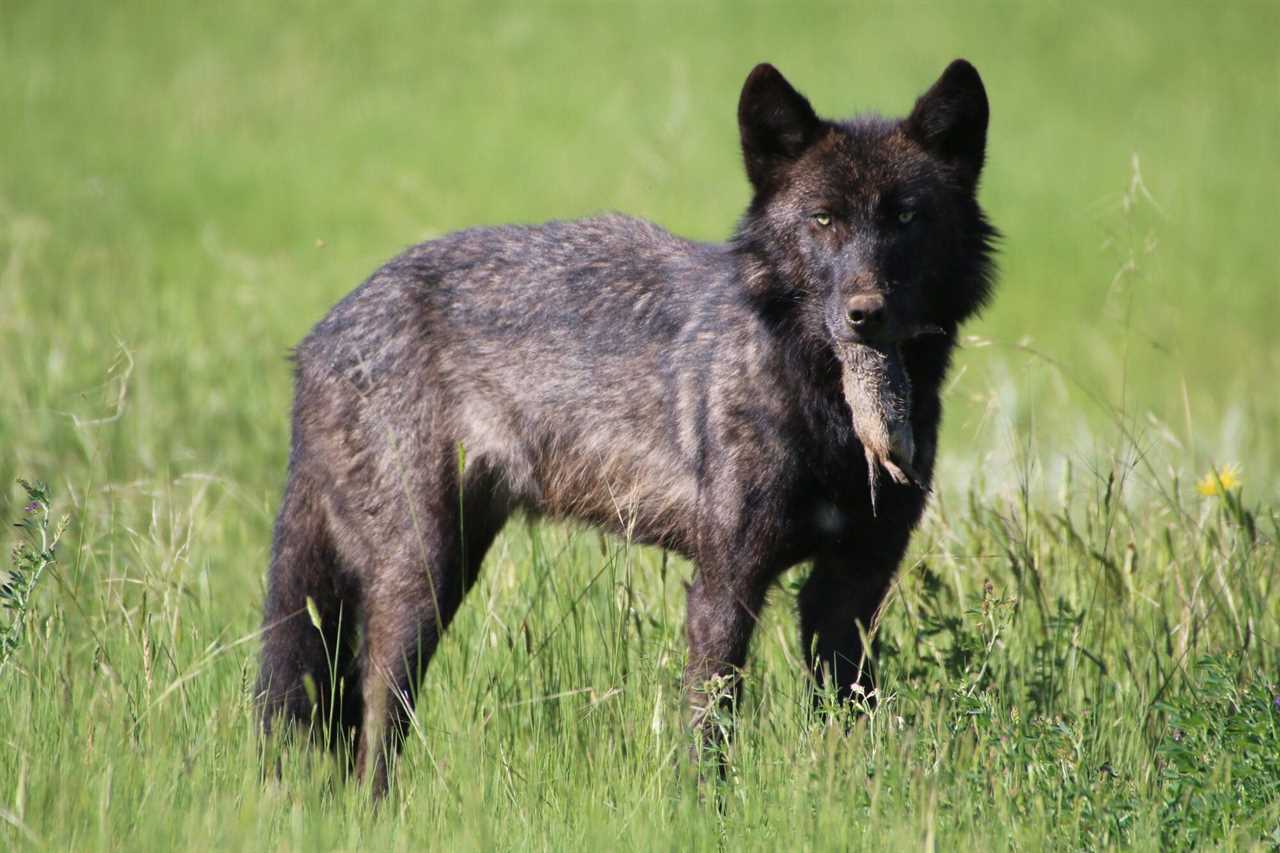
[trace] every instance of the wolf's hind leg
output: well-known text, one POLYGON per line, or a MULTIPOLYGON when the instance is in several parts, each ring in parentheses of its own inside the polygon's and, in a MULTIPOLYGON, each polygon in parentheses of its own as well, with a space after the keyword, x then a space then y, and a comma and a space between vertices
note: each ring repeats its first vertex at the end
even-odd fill
POLYGON ((404 534, 381 543, 377 554, 370 555, 377 567, 368 574, 372 579, 365 596, 364 672, 363 676, 364 722, 357 760, 358 774, 369 782, 376 797, 387 793, 388 763, 398 751, 408 733, 421 680, 443 634, 476 579, 485 554, 506 518, 505 512, 488 500, 488 495, 468 495, 465 513, 460 510, 456 489, 447 489, 420 512, 417 519, 397 526, 404 534))

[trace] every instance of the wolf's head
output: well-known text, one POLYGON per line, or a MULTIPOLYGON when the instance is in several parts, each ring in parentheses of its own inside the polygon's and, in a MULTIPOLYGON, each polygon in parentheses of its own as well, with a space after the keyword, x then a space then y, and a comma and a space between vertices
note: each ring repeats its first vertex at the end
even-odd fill
POLYGON ((738 111, 744 161, 755 195, 735 239, 762 266, 753 277, 758 296, 794 305, 804 343, 834 352, 844 368, 844 386, 858 436, 866 447, 874 495, 877 463, 897 479, 909 477, 914 450, 909 422, 911 389, 900 350, 924 334, 953 337, 959 324, 984 304, 991 288, 993 231, 975 200, 984 160, 989 109, 983 82, 971 64, 956 59, 902 120, 868 117, 835 122, 819 118, 806 99, 771 65, 760 64, 746 78, 738 111))

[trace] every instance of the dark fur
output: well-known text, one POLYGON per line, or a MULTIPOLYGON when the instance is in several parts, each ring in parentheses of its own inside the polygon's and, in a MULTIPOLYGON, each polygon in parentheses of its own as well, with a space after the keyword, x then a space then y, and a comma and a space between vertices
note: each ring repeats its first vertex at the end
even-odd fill
POLYGON ((358 770, 385 790, 386 759, 402 735, 422 673, 502 525, 513 512, 576 519, 688 556, 699 566, 689 591, 687 688, 697 721, 708 680, 721 674, 734 683, 768 587, 786 568, 808 560, 814 565, 799 599, 803 644, 820 679, 831 678, 842 695, 869 686, 858 629, 872 621, 926 503, 925 489, 889 482, 872 516, 865 461, 842 390, 835 345, 857 337, 845 324, 845 306, 855 294, 881 293, 894 327, 933 325, 941 331, 904 342, 917 475, 929 485, 941 412, 939 392, 960 324, 989 297, 993 233, 974 197, 985 146, 988 103, 976 70, 957 60, 903 121, 864 116, 844 123, 821 120, 771 65, 757 66, 745 84, 739 110, 744 159, 755 197, 732 239, 722 246, 689 242, 644 221, 613 215, 582 221, 468 230, 410 248, 340 302, 298 347, 289 479, 276 527, 266 605, 261 691, 264 720, 316 721, 309 692, 338 732, 356 737, 358 770), (308 597, 320 613, 321 631, 307 618, 308 597))

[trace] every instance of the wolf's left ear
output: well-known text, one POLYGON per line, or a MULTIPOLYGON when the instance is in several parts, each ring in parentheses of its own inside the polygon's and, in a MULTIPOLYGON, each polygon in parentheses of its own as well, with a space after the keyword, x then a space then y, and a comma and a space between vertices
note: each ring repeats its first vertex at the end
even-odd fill
POLYGON ((767 190, 774 185, 783 167, 798 158, 819 135, 823 125, 806 98, 793 88, 777 69, 765 62, 754 67, 745 82, 739 101, 738 116, 744 162, 749 179, 757 191, 767 190))
POLYGON ((908 134, 935 155, 958 166, 969 180, 976 181, 984 162, 989 106, 984 86, 976 69, 967 61, 959 58, 950 64, 935 84, 919 98, 905 124, 908 134))

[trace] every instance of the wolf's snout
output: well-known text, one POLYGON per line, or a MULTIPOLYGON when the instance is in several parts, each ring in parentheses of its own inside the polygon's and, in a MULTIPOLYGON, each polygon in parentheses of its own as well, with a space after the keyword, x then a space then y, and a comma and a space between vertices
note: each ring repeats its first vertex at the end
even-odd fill
POLYGON ((877 332, 884 326, 886 313, 886 305, 884 297, 878 294, 871 293, 857 294, 850 298, 846 306, 846 319, 850 327, 862 335, 868 335, 877 332))

